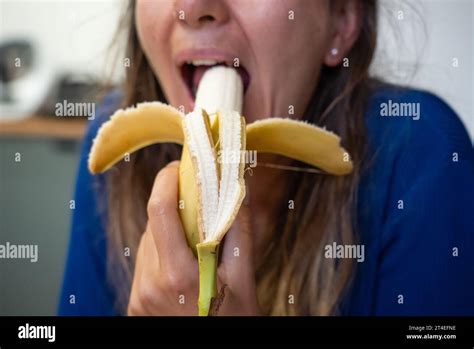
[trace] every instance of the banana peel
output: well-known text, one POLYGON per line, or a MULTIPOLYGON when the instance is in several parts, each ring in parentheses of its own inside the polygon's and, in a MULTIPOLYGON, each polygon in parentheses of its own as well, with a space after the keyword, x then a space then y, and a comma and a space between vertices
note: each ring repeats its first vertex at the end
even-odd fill
POLYGON ((155 143, 171 142, 183 145, 179 174, 179 184, 180 216, 188 243, 198 260, 200 279, 198 306, 198 315, 208 316, 212 301, 217 296, 217 265, 220 242, 234 221, 245 195, 244 169, 245 164, 241 157, 237 163, 218 162, 218 152, 239 152, 252 151, 282 155, 321 169, 329 174, 342 175, 350 173, 353 166, 347 152, 340 146, 340 138, 335 134, 305 122, 282 118, 271 118, 245 125, 245 119, 241 116, 243 88, 239 75, 231 68, 221 66, 208 69, 198 87, 195 110, 187 115, 168 105, 158 102, 140 103, 136 107, 116 111, 107 122, 102 125, 92 145, 88 164, 90 172, 94 174, 106 171, 128 154, 155 143))

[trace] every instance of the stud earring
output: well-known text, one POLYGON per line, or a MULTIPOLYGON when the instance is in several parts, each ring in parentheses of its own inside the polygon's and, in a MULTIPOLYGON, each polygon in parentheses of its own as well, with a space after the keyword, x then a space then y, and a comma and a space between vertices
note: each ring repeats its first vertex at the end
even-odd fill
POLYGON ((332 48, 331 50, 331 54, 332 56, 336 56, 338 53, 339 52, 337 48, 332 48))

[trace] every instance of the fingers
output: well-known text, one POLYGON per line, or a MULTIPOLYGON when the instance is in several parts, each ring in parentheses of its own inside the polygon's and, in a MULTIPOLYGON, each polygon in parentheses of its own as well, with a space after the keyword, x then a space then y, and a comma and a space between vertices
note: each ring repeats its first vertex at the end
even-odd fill
POLYGON ((173 270, 177 270, 180 265, 188 263, 194 259, 191 249, 188 246, 178 211, 178 187, 179 161, 174 161, 161 170, 156 177, 148 204, 148 216, 150 228, 157 251, 160 263, 164 269, 173 270))
POLYGON ((226 278, 241 277, 254 277, 254 269, 255 271, 253 254, 254 240, 253 233, 251 228, 250 213, 248 205, 245 202, 241 207, 237 216, 230 230, 226 235, 223 247, 221 261, 225 268, 226 278))
POLYGON ((197 299, 198 281, 198 270, 197 261, 188 246, 178 211, 178 184, 179 162, 173 162, 160 171, 156 177, 148 203, 148 223, 139 245, 128 309, 128 315, 188 315, 196 313, 195 298, 197 299))
POLYGON ((197 292, 198 288, 197 269, 196 261, 194 260, 186 265, 182 264, 178 269, 168 269, 162 268, 151 230, 148 225, 144 234, 142 235, 138 249, 132 286, 127 311, 128 315, 196 315, 197 292))
MULTIPOLYGON (((154 259, 150 260, 148 256, 150 248, 150 243, 154 245, 151 235, 148 229, 148 227, 141 237, 137 252, 137 257, 135 263, 133 278, 127 313, 129 316, 142 315, 150 315, 146 308, 140 300, 140 291, 143 277, 147 277, 148 279, 152 279, 153 275, 144 276, 145 270, 147 268, 153 271, 158 269, 157 266, 159 265, 157 255, 154 259)), ((151 250, 157 250, 152 245, 151 250)))

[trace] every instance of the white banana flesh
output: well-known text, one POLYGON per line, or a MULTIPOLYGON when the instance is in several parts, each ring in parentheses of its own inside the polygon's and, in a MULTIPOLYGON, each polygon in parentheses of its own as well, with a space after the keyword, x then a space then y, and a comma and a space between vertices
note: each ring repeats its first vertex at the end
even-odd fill
POLYGON ((195 109, 204 109, 208 115, 213 115, 219 111, 235 111, 241 114, 242 112, 243 100, 243 85, 242 80, 236 70, 225 66, 217 66, 207 70, 200 82, 196 94, 195 109))
MULTIPOLYGON (((243 178, 243 164, 241 155, 245 149, 245 122, 239 113, 242 107, 243 85, 240 77, 234 69, 221 66, 208 69, 203 76, 198 88, 195 111, 187 115, 183 124, 186 140, 192 160, 196 182, 198 189, 198 214, 197 221, 202 242, 220 241, 229 228, 239 209, 245 194, 245 186, 243 178), (215 144, 208 119, 208 110, 215 114, 213 122, 218 125, 218 144, 215 144), (217 157, 215 149, 219 149, 217 157), (218 158, 223 160, 218 164, 218 158)), ((186 201, 194 201, 197 199, 188 197, 186 201)))

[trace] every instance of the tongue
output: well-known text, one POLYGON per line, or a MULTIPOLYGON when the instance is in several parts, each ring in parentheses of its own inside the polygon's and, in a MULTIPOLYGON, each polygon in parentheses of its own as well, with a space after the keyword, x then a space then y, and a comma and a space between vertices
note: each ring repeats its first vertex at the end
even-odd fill
POLYGON ((208 69, 212 67, 210 66, 198 66, 196 67, 195 68, 193 78, 193 91, 195 94, 197 90, 200 82, 203 76, 208 69))

